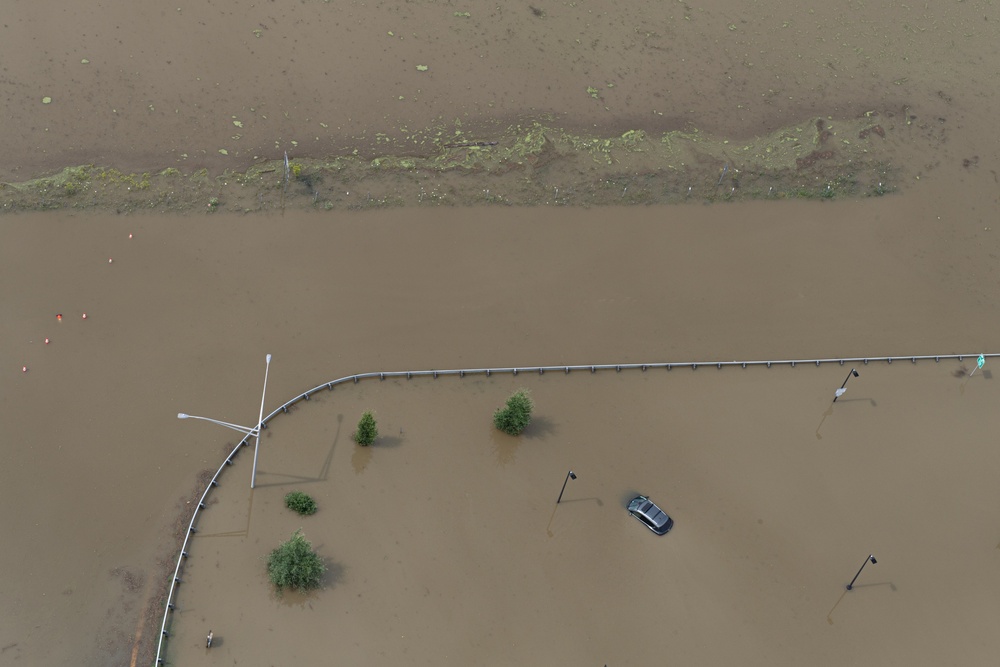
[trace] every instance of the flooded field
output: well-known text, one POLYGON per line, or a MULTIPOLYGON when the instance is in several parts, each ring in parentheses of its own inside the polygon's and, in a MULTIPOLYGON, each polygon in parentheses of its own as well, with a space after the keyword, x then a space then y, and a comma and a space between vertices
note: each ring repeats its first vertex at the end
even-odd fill
MULTIPOLYGON (((239 437, 212 425, 175 419, 178 411, 249 425, 257 420, 265 354, 272 354, 267 405, 272 407, 321 382, 365 371, 555 364, 995 353, 997 270, 996 7, 986 2, 876 8, 860 3, 809 9, 782 2, 643 3, 625 8, 582 2, 482 10, 445 3, 210 3, 150 9, 113 1, 87 10, 13 3, 0 42, 7 133, 0 163, 3 441, 0 664, 152 664, 165 590, 194 502, 239 437)), ((697 664, 982 663, 996 654, 998 535, 993 491, 994 375, 966 360, 865 365, 834 407, 830 402, 848 369, 835 366, 370 381, 325 392, 276 420, 262 442, 258 489, 249 490, 249 457, 242 453, 211 497, 192 544, 166 654, 168 664, 344 661, 458 665, 545 662, 648 664, 670 658, 697 664), (323 591, 274 597, 260 559, 299 526, 331 565, 323 591), (519 442, 494 432, 489 415, 519 385, 532 389, 537 420, 519 442), (675 531, 659 539, 626 515, 622 505, 634 492, 648 493, 676 519, 675 531), (364 409, 375 409, 384 437, 369 451, 349 438, 364 409), (301 520, 281 506, 293 487, 316 495, 321 511, 301 520), (849 594, 843 588, 870 552, 877 556, 849 594), (577 473, 558 508, 554 500, 569 468, 577 473), (211 627, 219 640, 206 655, 203 636, 211 627)))

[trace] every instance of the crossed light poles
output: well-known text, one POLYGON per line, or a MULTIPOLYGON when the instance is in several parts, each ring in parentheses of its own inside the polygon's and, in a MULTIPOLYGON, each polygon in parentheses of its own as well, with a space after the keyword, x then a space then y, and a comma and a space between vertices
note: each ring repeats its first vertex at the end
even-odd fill
POLYGON ((254 489, 259 446, 260 432, 262 424, 267 381, 269 366, 272 354, 267 354, 264 383, 258 421, 256 426, 252 428, 226 422, 210 418, 178 413, 177 417, 180 419, 196 419, 206 421, 232 429, 243 433, 248 436, 256 436, 252 474, 250 488, 254 489))
POLYGON ((839 389, 837 389, 835 393, 835 397, 833 400, 834 404, 839 397, 843 395, 846 391, 846 385, 848 381, 851 377, 859 377, 859 373, 853 367, 844 382, 839 389))
POLYGON ((848 591, 852 590, 853 585, 856 580, 861 573, 861 572, 870 561, 873 565, 878 563, 874 556, 870 554, 866 559, 854 577, 851 581, 846 587, 848 591))

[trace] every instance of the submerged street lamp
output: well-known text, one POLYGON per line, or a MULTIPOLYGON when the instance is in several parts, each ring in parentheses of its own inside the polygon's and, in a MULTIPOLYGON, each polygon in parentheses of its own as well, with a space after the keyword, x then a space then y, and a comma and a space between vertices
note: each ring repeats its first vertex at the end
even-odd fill
POLYGON ((260 431, 262 427, 264 404, 266 393, 266 387, 270 361, 272 354, 266 354, 266 362, 265 375, 259 417, 256 427, 246 427, 210 418, 191 415, 184 413, 178 413, 178 419, 196 419, 206 421, 232 429, 243 433, 248 436, 256 436, 253 466, 251 481, 251 490, 255 485, 255 478, 260 435, 260 431))
POLYGON ((846 391, 846 385, 848 381, 851 377, 858 377, 859 375, 856 369, 852 368, 851 371, 840 388, 836 390, 835 395, 833 402, 835 403, 839 397, 843 395, 846 391))
POLYGON ((870 554, 866 559, 854 577, 851 581, 846 587, 848 591, 852 590, 853 585, 863 569, 870 561, 873 565, 878 563, 874 556, 870 554))
POLYGON ((576 479, 577 475, 571 470, 570 470, 567 475, 564 481, 561 491, 557 500, 557 504, 559 504, 569 479, 576 479))

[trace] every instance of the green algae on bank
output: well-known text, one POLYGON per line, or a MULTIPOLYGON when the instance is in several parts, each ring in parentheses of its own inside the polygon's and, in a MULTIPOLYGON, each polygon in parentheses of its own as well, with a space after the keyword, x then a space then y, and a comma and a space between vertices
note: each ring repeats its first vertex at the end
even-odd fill
POLYGON ((693 130, 656 134, 634 129, 613 137, 585 136, 535 121, 512 125, 488 137, 460 128, 428 130, 412 134, 408 143, 386 140, 376 156, 363 156, 358 152, 325 158, 293 158, 287 172, 281 158, 252 164, 244 171, 230 170, 213 177, 205 170, 186 172, 173 168, 136 174, 93 165, 70 166, 55 174, 19 183, 0 183, 0 211, 64 209, 128 211, 236 211, 248 213, 286 208, 357 209, 413 205, 592 205, 732 201, 760 198, 822 198, 879 196, 898 188, 901 172, 890 163, 894 125, 869 115, 857 119, 814 119, 759 137, 736 141, 693 130))

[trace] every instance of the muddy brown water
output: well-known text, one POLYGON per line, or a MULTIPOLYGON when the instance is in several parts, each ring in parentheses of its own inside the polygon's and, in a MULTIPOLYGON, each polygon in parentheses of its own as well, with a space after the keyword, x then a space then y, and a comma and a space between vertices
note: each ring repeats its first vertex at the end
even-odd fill
MULTIPOLYGON (((814 116, 854 117, 871 108, 907 108, 927 126, 922 140, 897 150, 911 183, 900 194, 870 200, 610 208, 419 207, 361 213, 183 216, 40 213, 0 218, 3 437, 0 662, 6 665, 151 664, 161 612, 158 600, 205 471, 217 467, 236 438, 209 424, 177 421, 179 411, 247 424, 257 419, 265 353, 271 353, 269 407, 327 380, 356 372, 454 367, 993 352, 997 327, 995 106, 996 8, 985 2, 875 8, 857 3, 803 9, 788 3, 641 4, 625 10, 594 2, 478 11, 441 3, 211 3, 154 10, 112 1, 92 11, 17 3, 3 21, 4 179, 23 180, 74 163, 112 164, 124 169, 240 167, 296 146, 317 157, 459 114, 473 125, 549 111, 577 128, 665 130, 692 124, 723 135, 748 136, 814 116)), ((167 655, 172 664, 350 661, 393 664, 652 663, 671 657, 694 664, 982 663, 996 655, 998 532, 994 485, 997 390, 990 362, 972 378, 966 362, 869 364, 832 409, 830 401, 846 370, 838 366, 585 374, 372 382, 336 388, 275 421, 262 443, 258 488, 250 493, 245 452, 212 498, 190 552, 167 655), (322 592, 277 598, 265 584, 261 557, 300 526, 331 565, 322 592), (489 413, 517 386, 532 389, 538 419, 520 442, 493 433, 489 413), (647 492, 678 520, 674 533, 657 539, 623 512, 632 492, 647 492), (348 439, 363 409, 376 409, 384 438, 369 452, 348 439), (301 520, 281 508, 281 496, 294 487, 316 495, 321 512, 301 520), (878 556, 849 594, 843 588, 869 552, 878 556), (553 501, 569 467, 578 473, 558 508, 553 501), (206 656, 202 642, 209 627, 219 640, 206 656)))

